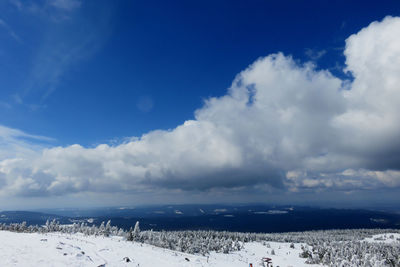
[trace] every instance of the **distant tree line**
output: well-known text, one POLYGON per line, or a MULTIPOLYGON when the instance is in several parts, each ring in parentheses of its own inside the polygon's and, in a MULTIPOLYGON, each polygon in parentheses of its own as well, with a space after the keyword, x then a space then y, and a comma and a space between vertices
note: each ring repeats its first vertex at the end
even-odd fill
POLYGON ((45 225, 40 226, 38 225, 31 225, 27 226, 26 222, 18 223, 4 224, 6 223, 0 224, 0 230, 5 230, 14 232, 27 233, 43 233, 58 232, 70 234, 81 233, 85 235, 118 236, 125 236, 126 232, 121 228, 115 226, 111 226, 111 222, 110 220, 105 224, 103 221, 100 226, 93 225, 89 226, 85 223, 82 222, 81 224, 74 223, 71 225, 62 225, 54 219, 51 221, 47 220, 45 225))

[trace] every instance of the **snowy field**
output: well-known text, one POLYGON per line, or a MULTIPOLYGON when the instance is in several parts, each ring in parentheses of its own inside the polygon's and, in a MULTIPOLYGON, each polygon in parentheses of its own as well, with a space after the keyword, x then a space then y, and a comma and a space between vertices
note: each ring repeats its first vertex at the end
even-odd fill
POLYGON ((228 254, 211 252, 209 256, 192 255, 160 248, 149 245, 126 241, 121 237, 86 236, 82 234, 73 234, 51 233, 44 234, 34 233, 18 233, 6 231, 0 231, 0 266, 33 266, 37 267, 58 266, 128 266, 153 267, 157 266, 164 267, 207 266, 230 267, 248 267, 251 262, 254 267, 259 267, 262 256, 272 258, 273 266, 287 267, 318 266, 323 265, 315 265, 305 264, 305 259, 299 257, 301 244, 295 244, 295 248, 291 248, 289 243, 270 242, 266 243, 246 243, 241 251, 232 252, 228 254), (270 254, 273 249, 276 255, 270 254))
POLYGON ((400 244, 400 234, 398 233, 387 233, 383 234, 375 235, 371 238, 366 238, 365 241, 372 242, 382 243, 395 245, 399 246, 400 244))

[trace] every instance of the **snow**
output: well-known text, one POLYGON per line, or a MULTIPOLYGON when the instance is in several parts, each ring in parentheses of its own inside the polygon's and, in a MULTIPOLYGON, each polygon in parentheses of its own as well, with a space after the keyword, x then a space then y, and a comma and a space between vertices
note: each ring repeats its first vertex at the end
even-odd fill
POLYGON ((165 211, 155 211, 152 213, 157 214, 165 214, 165 211))
POLYGON ((267 211, 254 212, 254 214, 266 214, 270 215, 281 214, 286 214, 289 212, 285 210, 269 210, 267 211))
POLYGON ((380 243, 391 244, 395 245, 400 246, 400 233, 384 233, 386 234, 381 234, 373 235, 373 237, 369 238, 365 238, 364 240, 368 242, 373 242, 380 243))
POLYGON ((214 212, 216 213, 220 213, 227 212, 227 209, 215 209, 214 212))
POLYGON ((0 252, 1 266, 41 266, 45 267, 52 266, 135 266, 145 267, 147 266, 180 267, 205 266, 232 267, 248 267, 250 262, 255 266, 259 266, 262 257, 268 257, 272 259, 273 265, 282 267, 289 266, 303 267, 322 266, 305 264, 303 259, 298 256, 301 251, 299 243, 295 243, 295 249, 291 248, 289 243, 268 242, 263 244, 255 242, 245 244, 242 250, 226 254, 213 252, 208 256, 195 255, 168 250, 149 245, 126 241, 120 237, 86 236, 82 234, 73 234, 51 233, 44 234, 34 233, 17 233, 5 231, 0 231, 0 252), (276 255, 271 255, 272 248, 276 255), (126 262, 127 256, 131 262, 126 262))

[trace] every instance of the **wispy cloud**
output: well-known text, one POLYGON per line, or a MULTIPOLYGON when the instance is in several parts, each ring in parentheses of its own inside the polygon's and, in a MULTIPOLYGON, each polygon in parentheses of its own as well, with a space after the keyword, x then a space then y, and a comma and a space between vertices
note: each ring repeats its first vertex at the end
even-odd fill
POLYGON ((18 10, 21 10, 23 7, 23 5, 21 1, 17 0, 10 0, 10 3, 15 6, 18 10))
POLYGON ((105 13, 98 20, 94 21, 80 12, 82 2, 77 0, 65 0, 41 1, 37 2, 31 1, 24 2, 17 0, 12 0, 11 3, 19 10, 22 17, 31 16, 38 17, 40 25, 35 28, 38 32, 36 41, 34 46, 30 48, 32 55, 31 67, 27 74, 26 79, 23 83, 20 90, 14 95, 18 96, 17 102, 22 103, 29 95, 30 99, 36 98, 36 103, 31 103, 31 105, 38 105, 42 106, 48 97, 59 87, 63 77, 74 65, 79 63, 82 59, 88 58, 98 51, 107 37, 110 28, 107 22, 110 18, 111 11, 104 8, 100 10, 105 13))
POLYGON ((7 141, 14 140, 21 138, 30 139, 41 141, 54 141, 54 139, 52 138, 47 137, 38 135, 35 135, 29 134, 17 129, 11 128, 1 125, 0 126, 0 136, 2 139, 7 141))
POLYGON ((20 130, 0 125, 0 160, 6 160, 11 158, 31 156, 49 146, 48 144, 55 141, 55 139, 43 136, 38 135, 34 135, 26 133, 20 130))
POLYGON ((81 2, 77 0, 49 0, 48 2, 50 5, 55 7, 58 8, 70 11, 71 10, 78 8, 81 6, 81 2))
POLYGON ((9 109, 13 107, 12 106, 10 103, 2 101, 0 101, 0 107, 5 109, 9 109))
POLYGON ((18 94, 14 94, 13 93, 12 98, 15 102, 15 103, 19 104, 23 104, 23 101, 20 95, 18 94))
POLYGON ((83 59, 89 57, 98 50, 101 44, 101 41, 95 33, 86 32, 81 34, 73 34, 68 37, 63 37, 56 40, 47 40, 42 43, 36 54, 33 66, 26 82, 23 95, 26 95, 30 93, 39 91, 42 92, 40 101, 41 103, 48 98, 59 85, 62 78, 70 69, 74 64, 78 64, 83 59))
POLYGON ((305 53, 307 57, 311 59, 312 61, 316 61, 323 57, 327 52, 327 51, 323 49, 324 50, 318 50, 307 48, 309 49, 305 49, 305 53))
MULTIPOLYGON (((29 0, 25 1, 15 0, 10 0, 10 3, 20 11, 36 15, 52 17, 53 14, 49 14, 55 11, 64 12, 70 12, 81 7, 82 2, 78 0, 47 0, 33 1, 29 0)), ((57 14, 61 15, 62 13, 57 14)))
POLYGON ((1 27, 16 41, 20 43, 22 42, 20 37, 16 34, 4 20, 0 19, 0 27, 1 27))

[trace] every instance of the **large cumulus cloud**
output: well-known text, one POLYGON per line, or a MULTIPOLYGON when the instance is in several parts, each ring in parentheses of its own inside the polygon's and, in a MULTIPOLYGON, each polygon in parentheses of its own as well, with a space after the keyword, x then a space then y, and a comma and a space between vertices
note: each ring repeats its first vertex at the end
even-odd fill
POLYGON ((26 154, 20 153, 0 161, 0 190, 1 194, 28 195, 60 195, 75 192, 150 192, 157 189, 206 190, 218 188, 239 188, 260 185, 292 191, 313 190, 372 190, 377 188, 400 187, 400 18, 387 17, 382 22, 375 22, 347 39, 345 51, 347 69, 355 78, 350 82, 334 77, 329 71, 317 70, 311 63, 299 64, 289 56, 278 53, 259 59, 238 75, 225 96, 207 99, 202 108, 195 112, 195 120, 191 120, 168 131, 153 131, 116 146, 103 144, 93 148, 86 148, 79 145, 49 148, 26 154))

